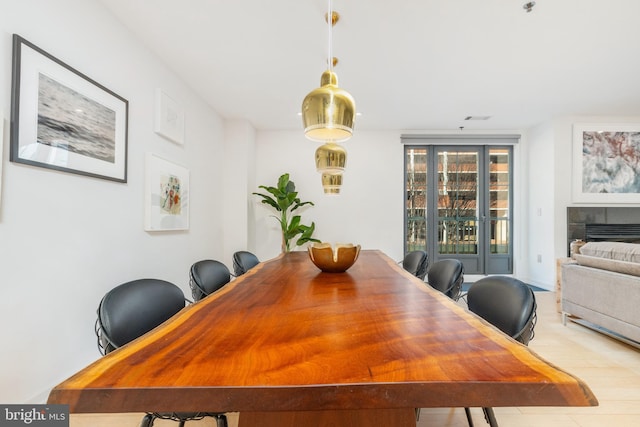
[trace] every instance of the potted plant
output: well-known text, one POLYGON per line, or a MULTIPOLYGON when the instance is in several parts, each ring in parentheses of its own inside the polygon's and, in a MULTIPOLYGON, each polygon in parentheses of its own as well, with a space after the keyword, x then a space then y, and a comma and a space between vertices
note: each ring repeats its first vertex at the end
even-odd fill
POLYGON ((279 212, 279 216, 273 216, 279 221, 282 233, 282 252, 290 252, 292 248, 292 241, 297 237, 295 241, 295 246, 299 246, 309 242, 319 242, 321 241, 312 237, 315 229, 315 224, 313 221, 310 226, 302 224, 300 215, 292 215, 292 212, 305 205, 314 205, 311 201, 302 202, 296 192, 294 182, 289 179, 289 174, 285 173, 279 177, 277 187, 263 186, 258 186, 271 194, 255 193, 252 194, 262 197, 261 202, 270 206, 279 212))

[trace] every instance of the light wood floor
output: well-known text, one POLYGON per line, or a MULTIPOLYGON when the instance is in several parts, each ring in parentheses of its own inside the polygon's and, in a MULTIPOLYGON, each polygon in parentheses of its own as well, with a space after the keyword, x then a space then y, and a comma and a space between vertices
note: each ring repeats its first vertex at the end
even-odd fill
MULTIPOLYGON (((640 350, 621 343, 570 321, 566 327, 562 325, 560 316, 556 310, 555 295, 551 292, 540 292, 536 295, 538 303, 538 321, 535 331, 535 337, 529 344, 530 348, 548 361, 577 376, 586 382, 599 400, 600 406, 586 408, 542 407, 494 408, 500 427, 640 427, 640 350)), ((98 414, 94 415, 71 415, 70 427, 137 427, 143 414, 98 414)), ((442 427, 464 427, 468 425, 462 408, 444 408, 440 409, 422 409, 417 427, 437 426, 442 427)), ((479 409, 472 409, 475 427, 487 426, 479 409)), ((191 422, 186 425, 196 427, 215 426, 214 421, 207 420, 199 422, 191 422)), ((229 427, 237 426, 237 414, 228 414, 229 427)), ((158 421, 155 425, 159 427, 178 425, 170 421, 158 421)))

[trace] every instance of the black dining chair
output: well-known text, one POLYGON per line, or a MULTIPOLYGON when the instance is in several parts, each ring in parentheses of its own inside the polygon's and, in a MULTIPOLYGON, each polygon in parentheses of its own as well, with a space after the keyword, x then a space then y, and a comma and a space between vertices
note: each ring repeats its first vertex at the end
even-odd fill
MULTIPOLYGON (((157 279, 139 279, 122 284, 109 291, 102 299, 98 307, 95 328, 100 354, 105 355, 141 336, 163 323, 184 308, 186 300, 181 289, 172 283, 157 279)), ((217 427, 227 427, 227 420, 225 414, 204 412, 194 412, 192 413, 146 413, 141 422, 140 427, 151 427, 156 419, 170 419, 179 423, 179 427, 183 427, 186 421, 197 420, 207 417, 215 417, 217 427)))
MULTIPOLYGON (((467 302, 469 310, 476 314, 522 344, 527 345, 534 336, 534 330, 537 318, 536 311, 537 307, 535 295, 531 288, 523 282, 515 278, 503 276, 490 276, 481 279, 472 284, 467 294, 467 302)), ((485 418, 491 427, 498 427, 493 408, 483 408, 485 418)), ((469 426, 473 427, 470 411, 465 407, 469 426)))
POLYGON ((421 250, 417 250, 407 253, 402 261, 402 267, 407 271, 413 275, 423 280, 426 276, 428 263, 428 255, 426 251, 421 250))
POLYGON ((198 301, 211 294, 230 282, 231 278, 231 274, 228 268, 221 262, 214 260, 202 260, 195 263, 191 266, 189 275, 190 279, 189 283, 194 301, 198 301))
POLYGON ((455 301, 459 299, 461 295, 462 286, 464 279, 464 268, 462 262, 456 259, 442 259, 432 263, 427 272, 427 282, 430 286, 444 294, 455 301))
POLYGON ((249 270, 254 267, 260 262, 256 255, 250 252, 246 251, 238 251, 234 253, 232 258, 233 262, 234 276, 238 277, 244 274, 249 270))

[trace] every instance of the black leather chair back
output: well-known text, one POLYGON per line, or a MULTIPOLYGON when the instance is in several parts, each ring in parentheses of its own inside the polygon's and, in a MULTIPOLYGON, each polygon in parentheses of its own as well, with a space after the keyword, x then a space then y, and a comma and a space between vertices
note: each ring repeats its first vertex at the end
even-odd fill
MULTIPOLYGON (((135 339, 164 322, 185 307, 185 299, 182 290, 172 283, 156 279, 140 279, 123 284, 109 291, 103 298, 99 305, 96 326, 96 331, 100 352, 104 355, 135 339)), ((189 420, 199 420, 205 417, 215 417, 217 427, 228 427, 225 414, 204 412, 182 413, 147 413, 140 422, 140 427, 152 427, 156 419, 170 419, 178 422, 181 427, 189 420)))
POLYGON ((407 254, 402 261, 402 265, 404 269, 420 279, 424 280, 427 271, 428 259, 428 255, 426 251, 419 250, 413 251, 407 254))
POLYGON ((454 300, 458 300, 461 293, 462 284, 464 280, 464 270, 462 262, 456 259, 444 259, 433 262, 429 269, 427 275, 427 283, 432 287, 454 300))
POLYGON ((233 254, 233 265, 234 273, 236 277, 240 276, 244 274, 250 269, 257 265, 260 261, 253 253, 246 251, 238 251, 233 254))
POLYGON ((164 322, 185 307, 185 299, 182 290, 172 283, 156 279, 139 279, 118 286, 107 293, 100 302, 97 312, 98 316, 96 327, 101 351, 105 354, 139 337, 164 322))
POLYGON ((192 264, 190 271, 190 286, 192 290, 192 296, 196 302, 219 289, 226 284, 230 282, 231 277, 229 269, 221 262, 214 260, 202 260, 192 264))
POLYGON ((526 284, 517 279, 504 276, 491 276, 479 280, 471 286, 467 294, 467 301, 469 309, 511 337, 526 345, 533 337, 536 318, 536 306, 535 294, 526 284))

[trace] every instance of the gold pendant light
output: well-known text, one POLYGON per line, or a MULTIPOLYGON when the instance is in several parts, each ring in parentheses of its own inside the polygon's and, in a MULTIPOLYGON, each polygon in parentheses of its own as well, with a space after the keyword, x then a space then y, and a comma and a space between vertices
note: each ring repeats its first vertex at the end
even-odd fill
POLYGON ((332 11, 332 1, 328 0, 328 12, 326 16, 329 37, 328 68, 321 76, 320 87, 313 90, 304 98, 302 105, 302 114, 305 136, 311 140, 323 142, 328 141, 340 142, 349 139, 352 134, 356 112, 354 98, 346 91, 338 87, 338 79, 333 69, 335 59, 332 54, 332 29, 339 19, 339 13, 332 11))
POLYGON ((334 174, 322 173, 322 182, 324 193, 330 195, 336 195, 340 194, 340 190, 342 183, 342 174, 334 174))
POLYGON ((328 12, 325 18, 328 24, 329 42, 328 68, 321 76, 320 87, 313 90, 304 98, 302 105, 302 114, 305 136, 313 141, 325 142, 316 150, 315 157, 317 170, 322 173, 322 181, 325 194, 339 194, 342 181, 342 173, 345 167, 347 154, 345 149, 336 143, 348 140, 352 135, 356 114, 354 98, 346 91, 338 87, 338 78, 332 68, 337 64, 337 59, 332 56, 332 27, 339 21, 339 13, 332 11, 332 1, 328 0, 328 12))
POLYGON ((318 172, 330 174, 338 174, 343 172, 346 164, 346 158, 347 156, 346 149, 340 145, 334 142, 328 142, 317 148, 315 154, 316 168, 318 172))
POLYGON ((321 87, 315 89, 306 96, 302 105, 302 113, 305 136, 309 139, 320 142, 329 141, 341 142, 347 140, 352 136, 355 114, 355 102, 352 96, 346 91, 338 87, 338 77, 332 70, 326 70, 321 77, 321 87))

